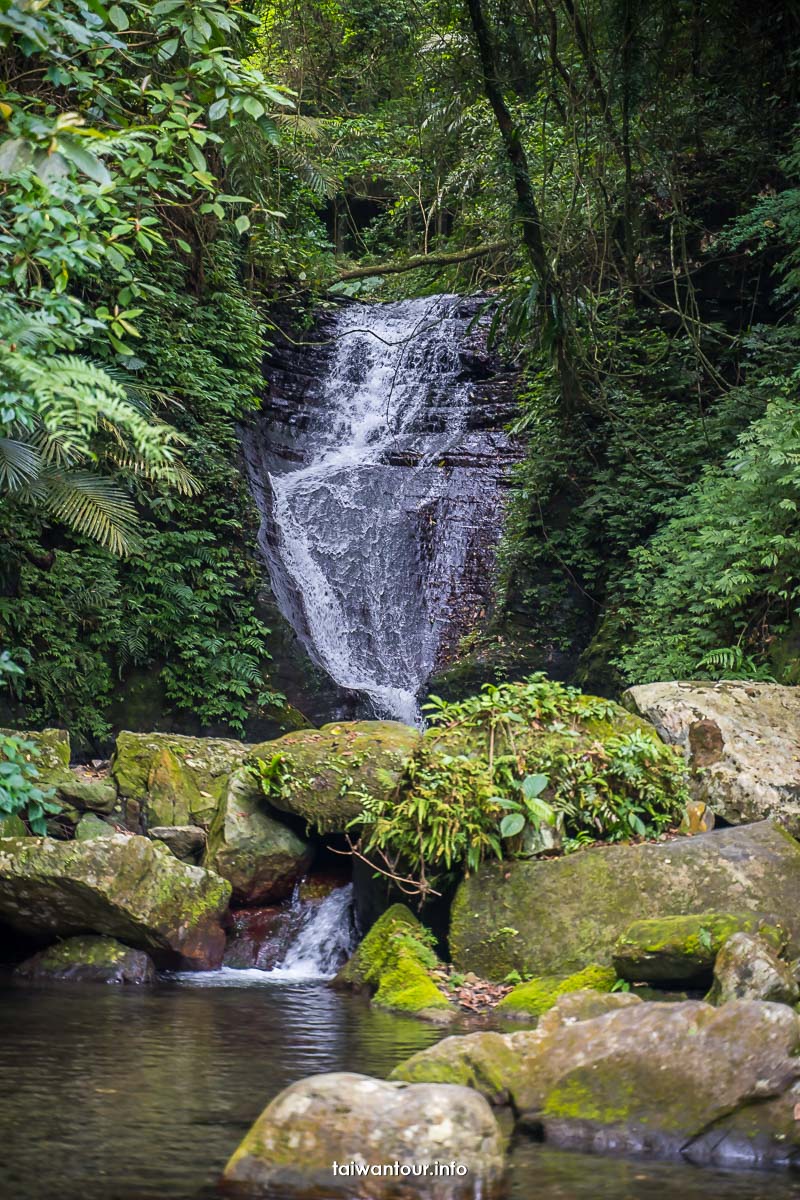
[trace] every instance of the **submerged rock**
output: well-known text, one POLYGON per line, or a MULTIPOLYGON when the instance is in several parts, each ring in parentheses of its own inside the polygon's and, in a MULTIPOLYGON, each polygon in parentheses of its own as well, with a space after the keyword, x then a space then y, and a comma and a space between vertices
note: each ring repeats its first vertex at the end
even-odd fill
POLYGON ((418 1016, 438 1019, 455 1017, 456 1009, 431 978, 430 972, 441 965, 426 939, 426 932, 421 924, 403 904, 394 904, 374 925, 334 981, 337 986, 372 990, 374 1006, 418 1016))
POLYGON ((252 759, 269 764, 280 757, 264 788, 272 807, 303 818, 319 832, 343 831, 363 809, 359 791, 374 796, 390 795, 398 785, 404 766, 420 742, 420 731, 396 721, 359 721, 326 724, 321 729, 298 731, 257 747, 252 752, 252 759))
POLYGON ((90 932, 109 935, 150 953, 159 966, 203 969, 220 965, 225 939, 220 920, 229 905, 230 885, 214 873, 179 862, 166 848, 143 837, 118 834, 82 842, 61 842, 48 838, 7 839, 0 841, 0 919, 25 934, 61 936, 90 932))
POLYGON ((593 964, 568 977, 538 977, 519 984, 498 1003, 496 1010, 499 1015, 518 1018, 537 1017, 551 1009, 561 997, 571 993, 596 992, 609 994, 618 981, 616 973, 612 967, 593 964))
POLYGON ((129 822, 134 825, 140 818, 145 827, 197 824, 207 828, 212 821, 231 772, 244 760, 250 748, 247 744, 229 739, 193 737, 173 734, 151 733, 142 734, 123 731, 118 736, 111 771, 120 796, 124 802, 129 822))
POLYGON ((700 987, 711 975, 718 952, 731 936, 737 933, 757 933, 779 951, 786 945, 787 937, 785 930, 768 918, 746 913, 702 913, 689 916, 656 918, 634 922, 617 941, 613 954, 613 964, 619 976, 632 982, 677 983, 694 983, 700 987))
POLYGON ((501 980, 512 970, 539 975, 566 975, 593 963, 610 964, 616 941, 637 919, 716 912, 769 913, 788 933, 790 954, 800 953, 800 844, 769 821, 661 843, 596 847, 553 860, 488 863, 459 885, 451 913, 450 950, 457 968, 501 980))
POLYGON ((31 982, 63 982, 121 984, 147 984, 155 981, 155 968, 149 956, 141 950, 135 950, 109 937, 87 935, 67 939, 51 946, 30 958, 15 969, 14 978, 31 982))
POLYGON ((716 814, 733 824, 752 822, 772 816, 793 833, 800 833, 800 762, 797 751, 800 740, 800 689, 776 684, 724 681, 716 683, 690 682, 650 683, 627 690, 623 703, 654 724, 663 740, 681 747, 690 766, 697 769, 690 787, 696 799, 707 803, 716 814))
POLYGON ((253 905, 281 900, 289 896, 295 884, 307 871, 313 856, 312 846, 266 812, 266 802, 252 767, 239 767, 230 776, 221 799, 218 811, 210 830, 203 864, 229 881, 232 885, 234 902, 240 905, 253 905))
POLYGON ((430 1200, 486 1200, 495 1195, 504 1171, 502 1134, 484 1097, 469 1088, 385 1081, 350 1073, 333 1073, 303 1079, 283 1091, 262 1113, 228 1162, 221 1181, 222 1187, 244 1196, 278 1195, 286 1200, 313 1195, 369 1200, 397 1200, 397 1196, 418 1196, 430 1200), (421 1169, 435 1162, 466 1166, 466 1174, 436 1178, 421 1169), (398 1163, 398 1174, 383 1173, 388 1165, 398 1163), (376 1170, 358 1174, 353 1164, 376 1170))
POLYGON ((483 1034, 449 1038, 394 1069, 393 1077, 449 1082, 462 1077, 490 1097, 507 1095, 522 1126, 553 1145, 587 1151, 684 1157, 693 1162, 719 1165, 768 1166, 800 1164, 800 1128, 794 1114, 800 1095, 800 1017, 786 1005, 738 1001, 716 1008, 696 1000, 672 1004, 635 1002, 631 997, 618 1010, 585 1020, 553 1020, 555 1008, 535 1030, 495 1036, 491 1045, 483 1034))
POLYGON ((717 956, 714 966, 714 982, 707 1001, 718 1005, 737 999, 771 1001, 794 1006, 800 998, 800 990, 789 965, 779 959, 772 944, 761 934, 756 936, 746 933, 736 933, 727 940, 717 956))

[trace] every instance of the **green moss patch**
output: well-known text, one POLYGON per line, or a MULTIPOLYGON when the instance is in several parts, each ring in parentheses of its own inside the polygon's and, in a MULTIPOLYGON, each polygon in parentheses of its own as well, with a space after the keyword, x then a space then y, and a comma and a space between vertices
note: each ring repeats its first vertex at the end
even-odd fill
POLYGON ((622 978, 633 981, 676 983, 702 980, 711 973, 718 952, 732 935, 739 932, 759 934, 780 954, 787 942, 787 932, 775 919, 752 913, 730 913, 708 912, 693 915, 652 918, 634 922, 618 940, 614 948, 613 961, 616 971, 622 978))
POLYGON ((582 970, 566 977, 543 976, 518 984, 497 1006, 498 1013, 513 1016, 525 1016, 538 1017, 551 1008, 561 996, 578 991, 610 992, 617 982, 617 975, 611 967, 592 964, 582 970))

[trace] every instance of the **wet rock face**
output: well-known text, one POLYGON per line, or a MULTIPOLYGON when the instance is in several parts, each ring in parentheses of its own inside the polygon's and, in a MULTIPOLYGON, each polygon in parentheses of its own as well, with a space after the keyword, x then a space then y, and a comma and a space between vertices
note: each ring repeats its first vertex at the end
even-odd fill
POLYGON ((147 984, 155 981, 155 967, 149 956, 141 950, 134 950, 112 938, 87 935, 64 940, 35 955, 14 970, 14 979, 34 983, 60 983, 147 984))
POLYGON ((673 1004, 633 1002, 605 1014, 582 1019, 579 1010, 570 1014, 551 1010, 536 1030, 504 1035, 479 1034, 449 1038, 398 1067, 392 1077, 468 1083, 495 1100, 507 1096, 522 1126, 555 1146, 586 1151, 678 1157, 702 1164, 749 1166, 793 1165, 800 1162, 800 1126, 793 1115, 800 1096, 800 1017, 787 1005, 737 1001, 717 1009, 696 1000, 673 1004))
POLYGON ((349 304, 323 316, 299 347, 279 341, 264 366, 270 389, 261 414, 241 432, 250 486, 263 518, 259 542, 277 602, 307 656, 334 681, 335 695, 321 691, 315 708, 304 691, 313 673, 298 661, 296 694, 281 665, 281 683, 290 700, 316 719, 353 715, 353 698, 361 695, 361 713, 404 717, 402 709, 435 669, 451 661, 458 642, 490 605, 494 553, 504 519, 505 471, 519 456, 504 430, 513 412, 515 379, 486 344, 488 320, 469 328, 484 300, 433 297, 387 305, 349 304), (406 694, 404 702, 383 693, 393 686, 406 694))
POLYGON ((663 740, 680 746, 696 773, 691 786, 696 799, 707 803, 711 810, 730 824, 750 823, 771 816, 791 832, 800 835, 800 758, 797 750, 800 739, 800 688, 772 684, 725 681, 718 683, 682 682, 653 683, 631 688, 625 693, 624 704, 654 724, 663 740))
POLYGON ((80 842, 60 842, 47 838, 6 839, 0 842, 0 919, 25 934, 62 937, 89 932, 115 937, 133 947, 149 952, 159 966, 188 969, 211 969, 221 963, 225 937, 220 921, 228 906, 231 885, 214 873, 179 862, 166 848, 143 837, 119 834, 80 842))
POLYGON ((226 1166, 222 1180, 222 1189, 244 1196, 280 1195, 283 1200, 319 1195, 360 1200, 414 1200, 488 1200, 496 1194, 504 1170, 501 1132, 485 1098, 468 1088, 383 1081, 352 1073, 336 1073, 306 1078, 284 1090, 261 1114, 226 1166), (468 1167, 465 1175, 437 1179, 413 1172, 414 1166, 453 1161, 468 1167), (354 1162, 379 1167, 397 1162, 408 1171, 398 1176, 374 1174, 359 1176, 350 1165, 354 1162), (349 1168, 346 1174, 334 1173, 332 1163, 349 1168))
POLYGON ((617 940, 638 919, 717 912, 767 914, 787 932, 790 955, 797 955, 800 942, 800 844, 769 821, 664 842, 592 848, 557 859, 484 865, 458 887, 451 915, 450 950, 457 967, 500 980, 513 970, 536 975, 567 975, 594 962, 610 963, 617 940))

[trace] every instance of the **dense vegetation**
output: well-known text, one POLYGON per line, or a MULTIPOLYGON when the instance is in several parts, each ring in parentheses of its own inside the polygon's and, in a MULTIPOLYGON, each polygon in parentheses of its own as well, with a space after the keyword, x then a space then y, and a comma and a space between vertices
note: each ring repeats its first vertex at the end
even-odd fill
POLYGON ((796 393, 800 348, 796 295, 800 274, 800 146, 795 136, 800 21, 792 6, 755 6, 742 0, 261 0, 236 5, 222 0, 0 0, 0 391, 0 642, 25 671, 9 676, 13 723, 60 722, 95 744, 139 702, 175 712, 188 728, 243 730, 249 717, 276 704, 253 551, 255 520, 236 457, 236 423, 257 405, 268 325, 290 311, 296 321, 332 292, 385 298, 445 290, 493 289, 496 331, 524 374, 517 432, 526 450, 516 476, 494 615, 471 649, 488 664, 511 644, 607 693, 628 681, 690 675, 797 679, 800 451, 796 393))

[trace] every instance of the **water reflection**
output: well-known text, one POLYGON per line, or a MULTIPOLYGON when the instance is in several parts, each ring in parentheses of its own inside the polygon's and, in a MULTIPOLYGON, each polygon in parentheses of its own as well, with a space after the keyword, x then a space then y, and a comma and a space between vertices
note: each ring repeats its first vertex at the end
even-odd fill
MULTIPOLYGON (((0 1117, 0 1196, 5 1200, 202 1200, 215 1194, 213 1184, 232 1149, 269 1099, 290 1082, 311 1073, 344 1069, 384 1076, 398 1061, 442 1036, 440 1029, 371 1009, 364 999, 338 993, 321 984, 270 984, 259 987, 187 987, 174 980, 151 990, 94 987, 37 989, 8 986, 0 989, 0 1076, 4 1083, 0 1117)), ((787 1200, 800 1196, 800 1189, 784 1176, 730 1175, 681 1167, 584 1158, 526 1144, 513 1153, 512 1200, 748 1200, 787 1200)))

